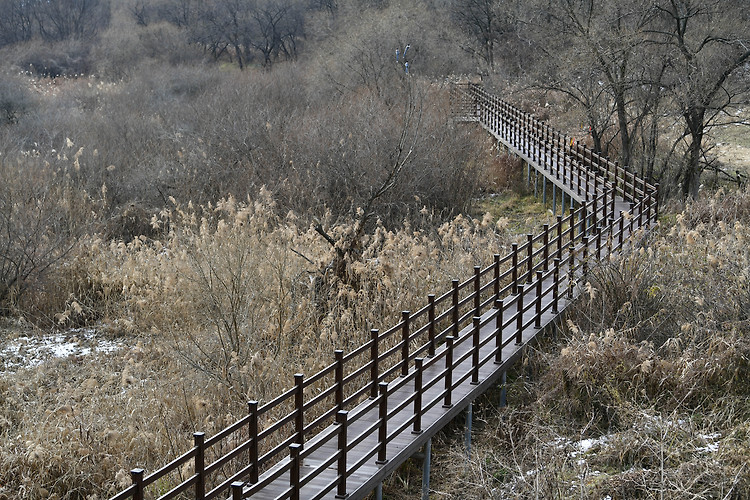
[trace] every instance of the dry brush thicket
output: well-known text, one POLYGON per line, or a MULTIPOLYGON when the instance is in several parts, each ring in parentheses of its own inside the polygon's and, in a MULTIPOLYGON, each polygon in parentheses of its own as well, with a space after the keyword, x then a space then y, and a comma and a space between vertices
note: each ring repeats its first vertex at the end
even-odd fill
POLYGON ((447 434, 448 453, 437 454, 434 489, 444 498, 747 498, 750 494, 749 400, 750 342, 748 338, 749 284, 750 192, 729 193, 719 192, 687 206, 683 212, 665 217, 652 235, 648 235, 632 250, 593 269, 583 286, 583 295, 561 326, 562 337, 544 342, 509 379, 509 408, 498 409, 497 393, 484 401, 470 461, 447 434))

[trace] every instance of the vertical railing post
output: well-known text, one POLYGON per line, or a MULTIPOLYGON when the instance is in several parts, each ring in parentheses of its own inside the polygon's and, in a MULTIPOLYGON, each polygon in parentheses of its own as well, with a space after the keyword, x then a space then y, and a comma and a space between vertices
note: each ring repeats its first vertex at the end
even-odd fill
POLYGON ((658 195, 659 191, 659 183, 655 184, 654 197, 653 199, 654 203, 654 222, 658 222, 659 214, 659 199, 658 195))
POLYGON ((454 340, 454 336, 448 336, 446 339, 446 362, 445 385, 444 408, 449 408, 453 406, 452 401, 452 382, 453 362, 454 340))
POLYGON ((370 372, 371 382, 370 399, 374 399, 378 397, 379 359, 379 339, 378 341, 379 333, 379 329, 371 329, 371 367, 370 372))
POLYGON ((232 500, 243 500, 243 495, 244 483, 241 481, 234 481, 231 485, 231 495, 232 500))
POLYGON ((294 500, 300 500, 300 470, 301 464, 300 455, 303 445, 298 443, 289 444, 290 458, 290 480, 289 478, 291 493, 290 499, 294 500))
POLYGON ((205 496, 205 445, 205 433, 201 432, 195 432, 193 434, 196 453, 194 461, 194 469, 196 478, 195 485, 195 500, 203 500, 205 496))
POLYGON ((429 344, 428 349, 428 356, 432 358, 435 354, 436 343, 435 334, 435 294, 428 294, 428 340, 429 344))
POLYGON ((554 283, 553 290, 553 294, 552 313, 556 315, 559 311, 559 287, 560 271, 561 259, 555 257, 554 262, 554 277, 553 279, 554 283))
POLYGON ((535 328, 537 329, 541 328, 541 314, 543 275, 543 271, 537 271, 536 276, 536 291, 535 314, 535 328))
POLYGON ((495 332, 495 350, 496 348, 494 364, 502 364, 502 352, 503 338, 502 338, 504 318, 504 304, 503 300, 496 300, 495 305, 495 309, 497 310, 495 332))
POLYGON ((582 238, 583 245, 582 266, 583 266, 582 275, 585 276, 588 274, 588 255, 589 239, 587 235, 582 238))
POLYGON ((576 213, 571 206, 570 215, 567 216, 570 221, 570 247, 575 249, 576 243, 576 213))
POLYGON ((259 474, 258 459, 258 401, 252 399, 248 404, 249 419, 248 430, 250 445, 248 452, 249 457, 248 458, 251 465, 249 483, 257 483, 259 474))
POLYGON ((474 286, 474 315, 481 316, 481 296, 480 292, 481 286, 481 279, 480 275, 481 271, 481 266, 474 266, 474 280, 473 278, 474 286))
POLYGON ((620 211, 619 226, 618 245, 618 249, 622 249, 624 236, 624 219, 625 219, 623 211, 620 211))
POLYGON ((573 295, 573 291, 575 279, 575 258, 576 250, 574 244, 569 252, 568 277, 568 299, 572 299, 573 295))
POLYGON ((598 182, 599 176, 597 171, 595 170, 593 174, 594 189, 593 196, 596 197, 598 196, 598 187, 599 189, 598 182))
POLYGON ((527 274, 527 283, 532 283, 533 265, 533 234, 527 234, 527 269, 528 267, 527 274))
POLYGON ((581 225, 581 229, 579 230, 579 234, 586 236, 588 233, 588 216, 587 211, 588 205, 587 203, 583 203, 580 208, 580 212, 579 221, 581 225))
POLYGON ((423 374, 423 358, 415 358, 415 369, 414 390, 415 394, 414 405, 414 418, 412 434, 420 434, 422 431, 421 427, 422 411, 423 374))
POLYGON ((519 285, 519 292, 517 300, 517 306, 516 329, 516 344, 518 345, 522 344, 523 317, 523 313, 524 307, 523 303, 524 291, 524 285, 519 285))
POLYGON ((453 278, 452 283, 452 330, 454 337, 458 337, 459 329, 459 280, 453 278))
POLYGON ((601 239, 602 234, 601 230, 598 230, 596 234, 596 257, 597 261, 601 261, 601 257, 602 237, 601 239))
POLYGON ((593 203, 593 207, 591 211, 591 216, 592 220, 591 225, 596 232, 599 221, 599 198, 594 195, 593 203))
POLYGON ((401 349, 402 353, 401 376, 404 377, 408 375, 409 361, 409 337, 410 333, 409 329, 410 317, 410 311, 402 311, 402 344, 401 349))
POLYGON ((644 208, 647 201, 646 198, 645 193, 642 198, 639 200, 638 204, 640 208, 639 207, 638 222, 638 227, 641 228, 644 226, 643 220, 644 212, 645 212, 644 208))
POLYGON ((546 271, 548 270, 549 250, 549 224, 546 222, 543 226, 543 260, 544 258, 543 266, 543 270, 546 271))
POLYGON ((143 482, 144 478, 145 470, 141 468, 137 468, 130 471, 131 476, 131 480, 135 488, 133 495, 133 500, 144 500, 144 489, 143 482))
POLYGON ((381 382, 379 385, 379 395, 380 399, 379 404, 379 422, 380 422, 378 434, 379 434, 378 441, 379 442, 378 453, 376 464, 381 465, 387 463, 387 427, 388 413, 387 408, 388 386, 388 382, 381 382))
MULTIPOLYGON (((557 219, 557 225, 556 250, 557 258, 560 259, 562 258, 562 236, 563 216, 558 214, 557 219)), ((563 214, 564 212, 564 205, 563 207, 563 214)))
POLYGON ((335 404, 337 411, 343 410, 344 390, 344 351, 339 349, 334 351, 335 357, 335 366, 334 373, 336 389, 335 390, 335 404))
MULTIPOLYGON (((619 167, 619 163, 615 160, 614 167, 614 176, 613 183, 614 195, 617 196, 617 191, 619 183, 618 180, 619 180, 618 173, 619 167)), ((623 193, 623 199, 625 199, 624 192, 623 193)))
POLYGON ((295 428, 296 436, 295 443, 300 445, 304 444, 304 374, 298 373, 294 375, 296 391, 295 392, 295 428))
POLYGON ((338 479, 336 499, 344 499, 348 497, 347 488, 347 439, 348 417, 348 412, 342 410, 337 412, 336 417, 336 422, 338 426, 338 456, 337 471, 338 479))
POLYGON ((471 385, 479 385, 479 376, 480 334, 481 317, 477 316, 473 316, 472 355, 472 368, 471 385))
POLYGON ((512 247, 512 287, 511 294, 518 294, 518 244, 513 242, 512 247))
POLYGON ((494 291, 495 300, 499 299, 500 291, 500 255, 495 253, 493 257, 494 261, 494 268, 493 266, 494 271, 493 278, 494 286, 493 293, 494 291))

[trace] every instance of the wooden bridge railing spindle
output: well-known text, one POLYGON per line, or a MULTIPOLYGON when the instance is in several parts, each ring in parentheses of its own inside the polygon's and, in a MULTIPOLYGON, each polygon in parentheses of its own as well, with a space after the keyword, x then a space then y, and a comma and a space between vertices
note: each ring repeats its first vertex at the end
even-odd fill
POLYGON ((299 443, 293 443, 289 445, 290 459, 290 483, 291 493, 290 498, 293 500, 300 500, 300 470, 301 466, 300 453, 302 450, 303 445, 299 443))
POLYGON ((518 294, 518 244, 514 242, 511 246, 512 250, 512 294, 518 294))
POLYGON ((428 297, 428 340, 429 344, 428 349, 428 356, 431 357, 435 356, 436 341, 435 336, 435 294, 429 294, 428 297))
POLYGON ((334 350, 335 360, 335 367, 334 372, 336 390, 335 388, 335 406, 338 412, 339 411, 343 410, 344 390, 344 351, 340 349, 334 350))
POLYGON ((481 296, 480 292, 481 286, 481 275, 480 277, 481 270, 481 266, 474 266, 474 277, 473 281, 474 285, 474 290, 473 294, 474 302, 474 315, 478 316, 481 315, 481 296))
POLYGON ((446 371, 445 376, 445 387, 444 385, 445 393, 443 407, 445 408, 449 408, 453 406, 452 401, 452 383, 453 363, 454 341, 454 337, 449 335, 446 339, 446 358, 445 367, 446 371))
POLYGON ((371 351, 370 355, 371 359, 371 367, 370 374, 371 382, 370 399, 376 399, 378 396, 379 363, 379 347, 378 345, 379 329, 371 329, 371 351))
POLYGON ((341 410, 336 413, 336 422, 338 426, 338 453, 337 474, 338 478, 336 499, 344 499, 348 497, 347 491, 347 441, 348 419, 348 411, 341 410))
POLYGON ((500 290, 500 254, 494 254, 493 259, 494 259, 493 270, 493 277, 494 289, 493 289, 495 300, 499 300, 500 290))
POLYGON ((205 497, 205 486, 206 482, 205 473, 205 433, 201 432, 193 432, 194 441, 194 445, 196 452, 194 459, 194 471, 196 479, 195 484, 195 500, 203 500, 205 497))
POLYGON ((477 316, 473 316, 472 347, 472 368, 471 385, 479 385, 479 377, 480 337, 480 331, 481 317, 477 316))
POLYGON ((258 462, 258 400, 252 400, 248 402, 249 421, 248 426, 248 435, 250 442, 250 446, 248 450, 248 461, 251 465, 249 482, 254 484, 258 482, 259 471, 258 462))
POLYGON ((523 303, 524 291, 524 285, 519 285, 519 291, 517 299, 517 306, 516 329, 516 344, 518 345, 522 344, 523 318, 523 311, 524 307, 523 303))
POLYGON ((144 489, 143 482, 144 478, 145 470, 141 468, 137 468, 130 471, 132 484, 135 485, 135 490, 133 494, 133 500, 144 500, 144 489))
POLYGON ((541 329, 541 315, 542 293, 543 275, 543 271, 540 270, 536 272, 536 292, 535 315, 535 321, 534 325, 536 329, 541 329))
POLYGON ((405 378, 408 374, 409 364, 409 335, 410 311, 402 311, 402 342, 401 349, 402 353, 401 376, 405 378))
POLYGON ((415 358, 415 369, 414 390, 415 394, 414 405, 414 421, 413 423, 412 434, 421 434, 422 432, 421 424, 422 418, 422 405, 423 383, 423 358, 415 358))
POLYGON ((387 411, 388 391, 388 382, 381 382, 379 385, 379 395, 380 399, 379 404, 379 411, 378 448, 378 454, 376 464, 381 465, 387 463, 387 444, 388 438, 387 433, 388 409, 387 411))
POLYGON ((454 337, 458 337, 459 329, 459 280, 455 278, 452 282, 452 331, 454 337))
POLYGON ((502 364, 502 351, 503 339, 502 335, 503 331, 504 315, 504 300, 496 300, 495 305, 495 309, 497 310, 495 330, 495 357, 494 364, 502 364))
POLYGON ((301 445, 304 443, 304 374, 298 373, 294 375, 296 391, 295 392, 295 430, 296 436, 295 443, 301 445))
POLYGON ((532 282, 533 266, 533 234, 527 234, 527 279, 526 281, 528 285, 532 282))

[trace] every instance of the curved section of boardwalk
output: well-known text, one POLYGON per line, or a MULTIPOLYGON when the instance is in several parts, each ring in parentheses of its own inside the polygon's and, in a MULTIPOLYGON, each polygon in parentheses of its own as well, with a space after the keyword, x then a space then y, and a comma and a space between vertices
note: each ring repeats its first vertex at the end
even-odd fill
POLYGON ((371 340, 352 352, 335 351, 331 365, 309 377, 297 373, 292 388, 266 404, 250 401, 248 416, 209 439, 196 432, 194 448, 151 475, 140 469, 131 470, 133 485, 112 500, 147 497, 212 499, 220 497, 274 499, 364 498, 388 474, 401 465, 470 403, 494 384, 544 328, 556 319, 577 295, 579 282, 593 260, 600 260, 623 248, 631 234, 650 225, 657 217, 656 187, 578 144, 544 124, 474 85, 455 86, 451 95, 457 120, 477 122, 576 203, 576 208, 537 235, 529 235, 506 256, 497 255, 488 267, 474 267, 472 275, 463 282, 454 279, 449 290, 439 296, 429 295, 426 305, 416 312, 404 311, 400 322, 386 331, 372 330, 371 340), (180 477, 186 466, 192 466, 190 477, 180 477), (165 484, 177 485, 168 491, 158 491, 165 484))

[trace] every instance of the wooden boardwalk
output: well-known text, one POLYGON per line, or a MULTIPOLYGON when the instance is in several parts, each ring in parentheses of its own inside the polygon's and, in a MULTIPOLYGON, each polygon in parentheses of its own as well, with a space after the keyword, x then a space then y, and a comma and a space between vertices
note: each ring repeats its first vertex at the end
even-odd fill
POLYGON ((335 351, 333 363, 309 378, 297 373, 294 387, 263 405, 250 401, 248 416, 209 439, 196 432, 194 448, 148 476, 141 468, 132 470, 133 485, 112 499, 155 497, 154 485, 174 476, 185 464, 192 463, 193 475, 175 481, 175 487, 158 498, 236 498, 273 499, 364 498, 388 475, 408 459, 480 395, 495 384, 543 329, 555 321, 578 294, 589 265, 623 249, 632 233, 649 226, 658 217, 657 187, 563 136, 546 125, 474 85, 456 86, 452 96, 457 120, 478 123, 573 202, 569 215, 560 215, 538 235, 529 235, 506 256, 496 255, 492 265, 474 267, 472 276, 462 282, 454 279, 449 290, 440 296, 429 295, 427 304, 417 312, 403 311, 401 321, 383 333, 373 329, 370 342, 349 353, 335 351))

